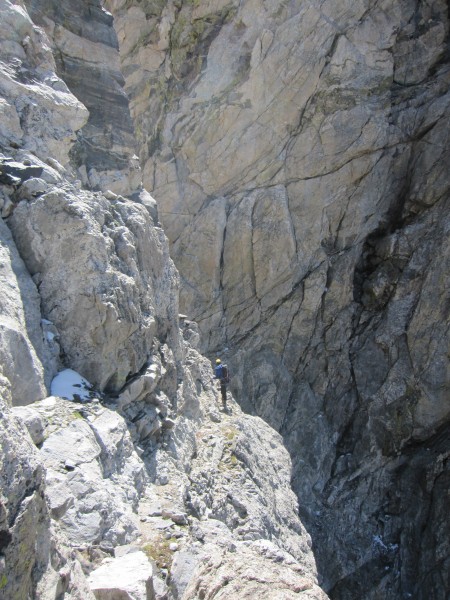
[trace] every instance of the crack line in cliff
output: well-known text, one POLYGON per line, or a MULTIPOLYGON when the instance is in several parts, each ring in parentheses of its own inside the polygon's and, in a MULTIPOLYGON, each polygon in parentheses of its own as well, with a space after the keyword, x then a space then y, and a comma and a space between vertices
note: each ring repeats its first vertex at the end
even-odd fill
POLYGON ((309 276, 320 268, 324 264, 325 260, 323 260, 317 265, 309 270, 300 280, 295 283, 290 292, 281 298, 273 305, 269 307, 265 311, 261 311, 261 317, 258 323, 241 336, 237 336, 235 339, 236 344, 242 343, 263 325, 281 308, 284 303, 294 298, 299 288, 309 276))

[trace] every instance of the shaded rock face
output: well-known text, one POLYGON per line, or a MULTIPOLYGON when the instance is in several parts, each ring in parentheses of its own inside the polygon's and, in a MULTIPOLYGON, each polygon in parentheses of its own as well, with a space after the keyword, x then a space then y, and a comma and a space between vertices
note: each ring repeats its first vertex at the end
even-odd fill
POLYGON ((25 3, 33 20, 45 29, 51 42, 57 72, 73 93, 90 112, 86 125, 77 133, 77 142, 71 149, 73 163, 78 167, 78 174, 85 184, 94 189, 112 190, 117 193, 128 195, 136 191, 141 179, 138 161, 134 154, 134 134, 128 107, 128 101, 123 90, 123 80, 118 59, 117 40, 112 24, 112 16, 103 8, 98 0, 73 4, 30 0, 25 3))
POLYGON ((450 586, 448 556, 449 525, 443 518, 448 490, 448 433, 450 406, 448 360, 449 179, 445 169, 449 158, 448 122, 450 114, 447 2, 427 2, 291 2, 235 1, 140 3, 129 0, 110 0, 120 47, 122 66, 139 143, 145 186, 159 199, 161 216, 182 281, 181 310, 199 322, 205 351, 225 353, 234 374, 232 386, 242 406, 266 419, 281 431, 293 458, 294 485, 313 539, 324 584, 335 598, 445 597, 450 586))
POLYGON ((3 0, 0 6, 2 11, 1 36, 3 41, 1 51, 1 85, 0 92, 2 99, 0 107, 2 118, 2 124, 0 130, 0 139, 3 146, 28 150, 44 160, 50 155, 64 165, 68 160, 68 155, 76 132, 86 122, 88 115, 86 108, 70 93, 66 85, 55 73, 55 62, 43 32, 35 26, 22 4, 16 4, 3 0))

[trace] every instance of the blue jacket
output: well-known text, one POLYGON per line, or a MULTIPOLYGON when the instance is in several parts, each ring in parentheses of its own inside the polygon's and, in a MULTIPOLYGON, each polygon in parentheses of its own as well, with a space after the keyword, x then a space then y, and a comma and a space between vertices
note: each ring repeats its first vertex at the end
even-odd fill
POLYGON ((228 369, 227 369, 226 365, 220 364, 219 364, 215 366, 215 377, 221 381, 221 383, 227 383, 228 379, 227 375, 223 373, 224 368, 224 366, 227 374, 228 369))

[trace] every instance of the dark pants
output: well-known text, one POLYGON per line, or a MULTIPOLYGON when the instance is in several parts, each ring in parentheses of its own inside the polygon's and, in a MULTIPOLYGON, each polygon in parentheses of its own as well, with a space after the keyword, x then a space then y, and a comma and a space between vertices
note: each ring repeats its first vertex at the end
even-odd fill
POLYGON ((223 405, 225 409, 226 407, 226 402, 227 398, 226 393, 226 384, 221 382, 220 387, 222 399, 223 405))

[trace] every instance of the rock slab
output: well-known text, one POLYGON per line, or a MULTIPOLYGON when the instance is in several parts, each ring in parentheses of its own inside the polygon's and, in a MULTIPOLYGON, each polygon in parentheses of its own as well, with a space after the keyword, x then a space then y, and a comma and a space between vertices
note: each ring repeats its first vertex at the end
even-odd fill
POLYGON ((96 599, 99 600, 154 600, 154 594, 152 582, 152 567, 146 556, 143 552, 135 552, 112 560, 108 562, 92 572, 89 578, 89 583, 96 599))

